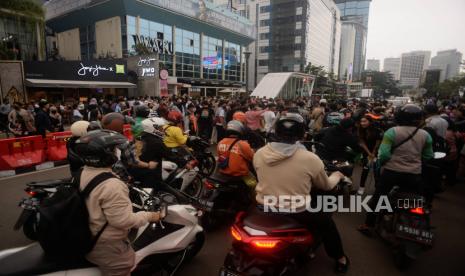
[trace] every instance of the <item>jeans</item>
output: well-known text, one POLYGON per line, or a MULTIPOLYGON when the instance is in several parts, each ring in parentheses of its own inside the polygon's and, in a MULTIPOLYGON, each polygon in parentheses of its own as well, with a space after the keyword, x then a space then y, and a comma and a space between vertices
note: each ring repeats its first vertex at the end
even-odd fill
MULTIPOLYGON (((394 186, 399 186, 401 189, 401 191, 408 192, 413 192, 423 194, 423 189, 422 176, 420 175, 394 171, 390 170, 384 169, 380 176, 380 180, 375 183, 375 191, 368 205, 374 211, 379 201, 380 196, 384 195, 388 195, 394 186)), ((366 218, 365 223, 367 226, 374 227, 376 222, 376 219, 378 214, 374 212, 366 213, 366 218)))

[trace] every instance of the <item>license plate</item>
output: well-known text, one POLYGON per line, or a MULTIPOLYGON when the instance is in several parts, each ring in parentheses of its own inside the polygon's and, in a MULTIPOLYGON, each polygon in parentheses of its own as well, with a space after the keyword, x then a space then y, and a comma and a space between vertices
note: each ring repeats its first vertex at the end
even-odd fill
POLYGON ((236 273, 225 268, 221 268, 219 275, 222 276, 240 276, 240 275, 236 273))
POLYGON ((396 228, 396 236, 398 237, 416 241, 424 244, 431 245, 433 240, 434 235, 433 232, 426 230, 420 229, 406 225, 400 224, 398 224, 396 228))

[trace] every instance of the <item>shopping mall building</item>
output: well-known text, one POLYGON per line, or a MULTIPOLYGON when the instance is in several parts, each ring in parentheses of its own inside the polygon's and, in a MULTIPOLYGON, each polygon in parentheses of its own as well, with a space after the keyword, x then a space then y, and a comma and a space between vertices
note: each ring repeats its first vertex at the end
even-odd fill
MULTIPOLYGON (((245 85, 245 71, 244 48, 253 41, 255 36, 255 27, 250 21, 230 11, 218 7, 208 0, 53 0, 45 3, 46 15, 46 25, 54 35, 48 38, 48 52, 54 51, 54 59, 62 61, 60 66, 66 66, 67 61, 77 69, 62 70, 75 75, 64 76, 65 81, 50 79, 48 86, 56 88, 79 88, 75 81, 81 81, 77 70, 88 73, 83 80, 83 87, 95 86, 101 92, 113 94, 146 95, 159 95, 187 93, 213 94, 228 90, 237 90, 245 85), (96 73, 91 68, 99 67, 99 62, 115 60, 122 74, 122 65, 126 66, 127 87, 122 81, 112 87, 108 80, 108 73, 104 86, 99 85, 99 69, 96 73), (96 79, 89 84, 89 73, 96 79), (74 79, 72 85, 65 84, 74 79)), ((26 67, 27 82, 29 86, 38 87, 47 85, 40 72, 29 73, 26 67), (40 81, 34 80, 34 75, 39 76, 40 81)), ((29 71, 40 71, 33 68, 45 68, 32 64, 29 71)))

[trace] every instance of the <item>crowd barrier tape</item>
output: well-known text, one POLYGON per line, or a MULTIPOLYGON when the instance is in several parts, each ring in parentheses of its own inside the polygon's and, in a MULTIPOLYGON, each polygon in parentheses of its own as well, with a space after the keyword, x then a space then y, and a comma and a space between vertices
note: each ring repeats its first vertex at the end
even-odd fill
POLYGON ((47 148, 46 150, 47 156, 47 160, 52 161, 56 161, 65 160, 67 157, 67 147, 66 145, 68 140, 72 135, 71 131, 67 131, 63 132, 57 132, 47 135, 46 140, 46 144, 47 148))
MULTIPOLYGON (((22 169, 35 166, 39 169, 45 169, 53 166, 53 162, 60 162, 56 164, 63 164, 59 161, 66 161, 67 157, 67 148, 66 144, 69 138, 72 136, 71 131, 65 131, 63 132, 57 132, 48 134, 45 139, 41 135, 15 138, 0 139, 0 172, 5 172, 5 176, 14 175, 14 170, 22 169)), ((129 141, 132 141, 133 136, 130 124, 125 125, 123 134, 127 137, 129 141)))
POLYGON ((42 137, 38 135, 39 136, 30 136, 26 137, 16 138, 0 139, 0 170, 13 170, 17 168, 37 165, 43 163, 46 159, 45 145, 44 141, 42 137))

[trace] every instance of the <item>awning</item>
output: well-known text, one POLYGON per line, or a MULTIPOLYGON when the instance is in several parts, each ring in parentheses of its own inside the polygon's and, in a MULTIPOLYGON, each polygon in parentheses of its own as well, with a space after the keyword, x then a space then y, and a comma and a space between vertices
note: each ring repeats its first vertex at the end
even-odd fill
POLYGON ((40 79, 31 79, 27 78, 26 81, 26 86, 31 87, 44 87, 67 88, 136 88, 135 84, 128 82, 114 82, 92 81, 82 81, 62 80, 40 79))

